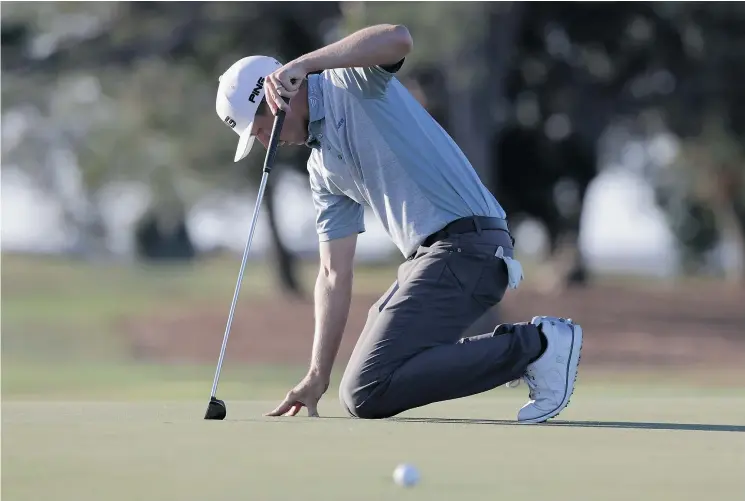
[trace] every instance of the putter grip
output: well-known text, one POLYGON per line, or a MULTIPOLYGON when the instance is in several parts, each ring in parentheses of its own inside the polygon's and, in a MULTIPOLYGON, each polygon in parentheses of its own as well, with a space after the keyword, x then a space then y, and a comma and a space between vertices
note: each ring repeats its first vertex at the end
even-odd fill
MULTIPOLYGON (((273 167, 276 154, 278 147, 279 138, 285 117, 285 112, 282 110, 277 110, 273 125, 263 169, 263 172, 269 173, 273 167)), ((285 102, 289 104, 289 99, 282 97, 285 102)))

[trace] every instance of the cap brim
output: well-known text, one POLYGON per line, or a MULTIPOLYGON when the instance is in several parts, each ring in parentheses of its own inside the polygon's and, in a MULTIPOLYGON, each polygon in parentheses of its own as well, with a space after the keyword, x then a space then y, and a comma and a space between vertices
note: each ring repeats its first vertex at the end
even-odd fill
POLYGON ((247 156, 251 150, 255 140, 255 136, 251 134, 253 124, 251 122, 248 126, 240 136, 234 159, 234 162, 238 162, 247 156))

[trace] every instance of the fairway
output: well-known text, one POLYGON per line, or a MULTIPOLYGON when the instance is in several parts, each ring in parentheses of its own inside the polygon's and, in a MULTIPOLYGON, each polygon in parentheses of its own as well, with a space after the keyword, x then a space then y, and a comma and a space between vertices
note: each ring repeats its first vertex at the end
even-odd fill
POLYGON ((549 425, 516 425, 511 422, 525 395, 519 390, 497 389, 486 396, 430 406, 387 421, 362 421, 342 417, 332 389, 322 403, 320 420, 303 417, 271 419, 262 417, 277 401, 228 401, 228 419, 220 422, 202 420, 206 401, 74 402, 9 401, 3 404, 3 500, 204 500, 209 498, 267 500, 308 499, 316 500, 451 499, 659 500, 741 499, 744 491, 745 396, 678 391, 661 398, 662 388, 644 395, 626 390, 607 391, 595 386, 584 393, 581 387, 569 408, 549 425), (422 483, 411 490, 394 486, 390 475, 398 462, 411 462, 421 470, 422 483))

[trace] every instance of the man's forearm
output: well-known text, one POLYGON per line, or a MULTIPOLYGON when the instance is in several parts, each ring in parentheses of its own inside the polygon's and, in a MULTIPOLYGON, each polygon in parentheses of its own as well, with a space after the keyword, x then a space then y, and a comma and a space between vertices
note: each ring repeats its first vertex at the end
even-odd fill
POLYGON ((343 277, 326 275, 322 270, 317 279, 314 293, 315 305, 315 331, 310 368, 310 372, 322 378, 328 382, 344 331, 351 301, 352 279, 351 274, 343 277))
POLYGON ((380 65, 391 65, 400 61, 411 51, 413 43, 408 31, 404 26, 398 25, 383 24, 362 29, 338 41, 317 50, 304 55, 297 59, 296 62, 302 64, 308 73, 336 68, 365 67, 380 65))

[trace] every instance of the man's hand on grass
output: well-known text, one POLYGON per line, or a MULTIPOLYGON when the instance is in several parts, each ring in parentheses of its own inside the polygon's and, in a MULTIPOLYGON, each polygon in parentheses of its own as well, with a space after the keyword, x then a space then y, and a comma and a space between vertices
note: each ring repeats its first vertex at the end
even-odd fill
POLYGON ((307 407, 309 417, 319 417, 317 409, 318 403, 330 384, 319 376, 308 374, 297 386, 288 392, 284 400, 272 411, 264 415, 267 416, 296 416, 302 407, 307 407))

